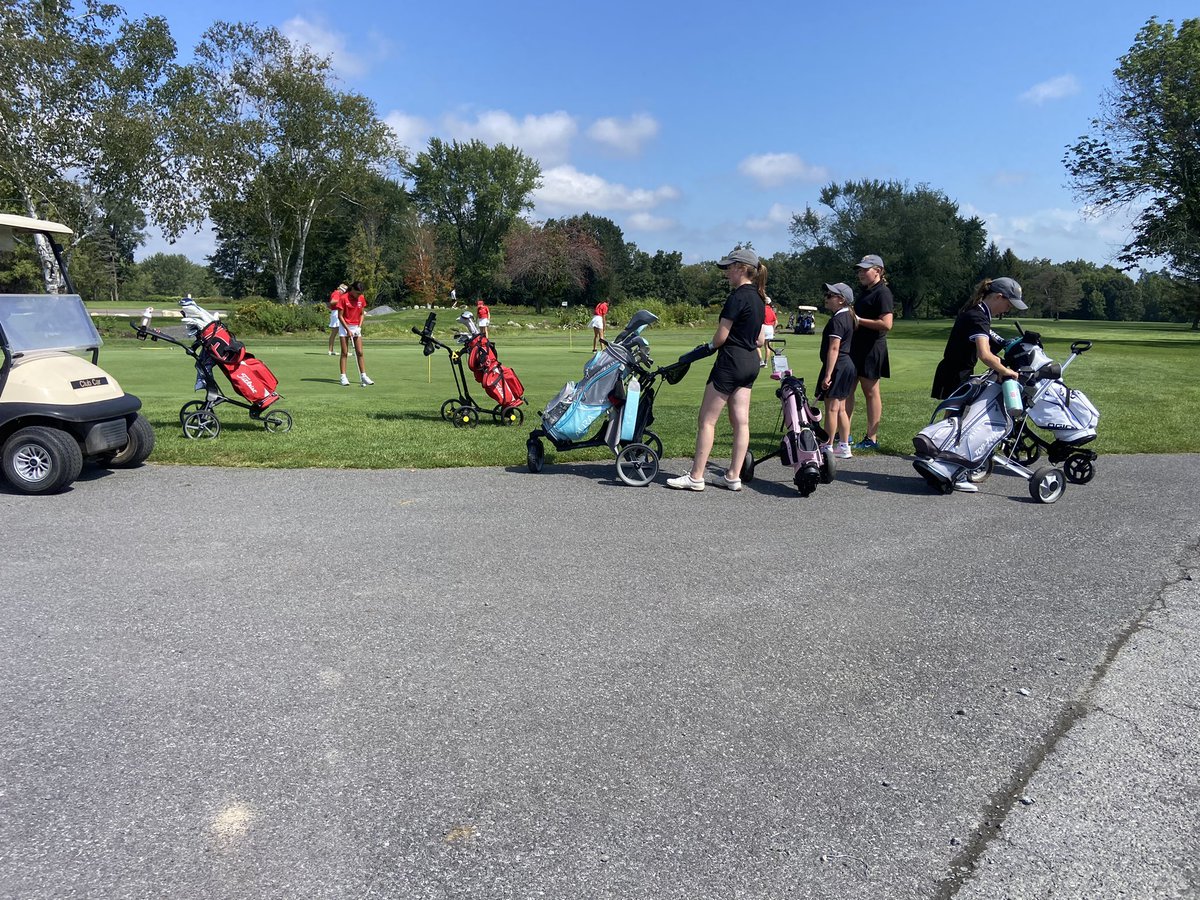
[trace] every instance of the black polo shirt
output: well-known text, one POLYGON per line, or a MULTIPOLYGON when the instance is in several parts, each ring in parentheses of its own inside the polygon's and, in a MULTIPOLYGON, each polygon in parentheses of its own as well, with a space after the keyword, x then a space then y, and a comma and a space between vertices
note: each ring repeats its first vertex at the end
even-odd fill
POLYGON ((944 367, 949 372, 971 372, 979 359, 975 340, 976 336, 991 336, 991 313, 985 304, 980 303, 959 313, 952 327, 944 353, 944 367))
MULTIPOLYGON (((854 304, 855 311, 859 318, 878 321, 884 314, 894 313, 894 299, 889 287, 882 280, 865 293, 854 304)), ((886 342, 886 333, 862 326, 855 333, 854 348, 852 358, 858 363, 866 359, 878 343, 886 342)))
POLYGON ((754 284, 744 284, 730 293, 720 314, 720 318, 729 320, 733 323, 725 344, 757 352, 757 342, 765 314, 765 305, 754 284))
POLYGON ((819 355, 822 363, 826 362, 831 339, 836 337, 841 339, 838 355, 839 360, 850 355, 850 349, 855 336, 853 321, 848 309, 842 309, 833 314, 823 330, 819 355))

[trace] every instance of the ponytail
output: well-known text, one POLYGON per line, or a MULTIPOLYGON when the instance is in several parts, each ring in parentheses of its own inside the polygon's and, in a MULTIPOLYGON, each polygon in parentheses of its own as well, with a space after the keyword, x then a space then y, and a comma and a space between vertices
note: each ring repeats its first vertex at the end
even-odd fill
POLYGON ((984 279, 977 284, 970 298, 959 310, 960 313, 972 308, 980 303, 989 294, 993 292, 991 289, 992 279, 984 279))
POLYGON ((767 298, 766 286, 768 271, 765 263, 760 262, 754 275, 753 282, 761 299, 765 302, 767 298))

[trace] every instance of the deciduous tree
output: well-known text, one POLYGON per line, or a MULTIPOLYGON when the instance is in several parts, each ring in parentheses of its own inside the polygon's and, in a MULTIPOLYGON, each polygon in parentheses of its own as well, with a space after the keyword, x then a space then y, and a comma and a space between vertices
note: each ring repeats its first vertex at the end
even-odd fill
POLYGON ((1144 259, 1155 257, 1165 260, 1174 273, 1200 285, 1200 49, 1200 19, 1185 19, 1177 28, 1172 21, 1161 23, 1152 18, 1142 27, 1128 53, 1122 57, 1114 73, 1115 85, 1101 98, 1102 112, 1091 122, 1091 131, 1066 150, 1064 162, 1078 196, 1098 209, 1132 208, 1137 210, 1130 237, 1118 260, 1129 269, 1144 259))

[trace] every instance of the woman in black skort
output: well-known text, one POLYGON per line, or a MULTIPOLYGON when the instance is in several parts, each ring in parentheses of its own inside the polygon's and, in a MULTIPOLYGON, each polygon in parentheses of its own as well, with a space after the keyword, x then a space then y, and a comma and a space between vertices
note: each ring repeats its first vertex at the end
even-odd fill
MULTIPOLYGON (((855 449, 878 449, 878 435, 882 414, 882 403, 878 379, 891 377, 886 336, 894 324, 894 300, 886 279, 883 260, 879 256, 871 254, 864 257, 857 265, 858 279, 865 291, 854 305, 857 324, 851 353, 867 408, 867 423, 865 437, 855 445, 855 449)), ((856 398, 852 392, 846 403, 846 413, 852 420, 856 398)))
POLYGON ((741 489, 740 475, 749 442, 749 417, 752 385, 761 369, 758 349, 761 345, 765 311, 766 268, 753 251, 746 248, 737 248, 718 262, 732 289, 721 312, 718 326, 709 346, 717 350, 717 357, 708 381, 699 413, 695 453, 690 472, 667 481, 671 488, 701 491, 705 486, 704 477, 715 434, 715 428, 723 409, 727 409, 733 432, 731 462, 728 470, 717 478, 717 483, 733 492, 741 489))

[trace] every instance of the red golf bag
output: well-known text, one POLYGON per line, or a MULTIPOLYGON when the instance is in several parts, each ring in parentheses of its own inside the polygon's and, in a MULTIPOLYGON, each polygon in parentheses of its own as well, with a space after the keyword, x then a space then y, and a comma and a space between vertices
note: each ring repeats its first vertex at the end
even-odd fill
POLYGON ((477 381, 491 398, 502 408, 511 408, 519 406, 523 403, 523 386, 513 370, 499 362, 494 346, 484 334, 477 334, 470 338, 466 347, 468 365, 477 381))
POLYGON ((236 392, 251 404, 255 412, 260 412, 281 398, 275 391, 279 381, 265 364, 247 351, 244 345, 236 339, 220 321, 213 321, 203 327, 198 338, 206 353, 225 374, 236 392))

